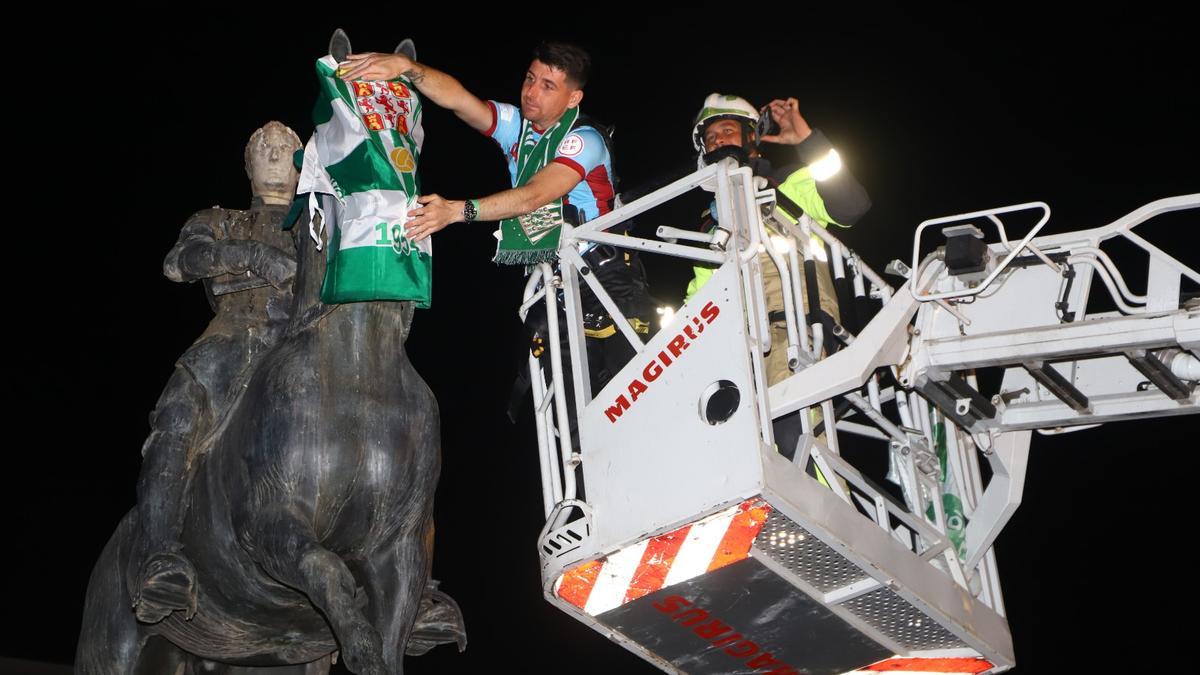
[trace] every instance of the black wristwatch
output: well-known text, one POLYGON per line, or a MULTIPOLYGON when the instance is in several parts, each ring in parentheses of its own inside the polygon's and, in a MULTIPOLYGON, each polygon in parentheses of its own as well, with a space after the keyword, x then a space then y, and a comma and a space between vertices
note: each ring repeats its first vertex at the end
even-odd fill
POLYGON ((465 222, 474 222, 478 216, 478 200, 466 200, 464 204, 463 215, 465 222))

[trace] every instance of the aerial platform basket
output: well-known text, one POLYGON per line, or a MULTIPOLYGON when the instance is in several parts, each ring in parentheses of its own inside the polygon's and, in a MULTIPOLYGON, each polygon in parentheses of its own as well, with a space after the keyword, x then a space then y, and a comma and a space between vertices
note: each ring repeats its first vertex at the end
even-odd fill
POLYGON ((542 263, 531 273, 521 314, 545 302, 549 359, 529 358, 546 519, 539 541, 544 593, 551 603, 664 671, 683 673, 1000 673, 1016 664, 993 543, 1020 504, 1033 429, 1083 428, 1103 422, 1200 413, 1200 305, 1193 296, 1200 274, 1133 233, 1136 225, 1164 213, 1200 209, 1200 194, 1154 201, 1105 227, 1038 237, 1050 210, 1040 202, 929 220, 916 230, 912 268, 894 260, 887 270, 908 281, 896 291, 843 243, 802 214, 781 211, 775 192, 757 184, 749 170, 722 161, 576 228, 565 226, 558 267, 542 263), (668 255, 716 267, 707 284, 645 345, 578 253, 595 243, 668 255), (711 191, 720 228, 706 234, 659 227, 660 241, 613 234, 606 229, 699 187, 711 191), (637 355, 597 393, 591 391, 580 300, 584 285, 600 302, 637 355), (827 266, 843 307, 877 305, 861 325, 829 325, 806 313, 815 300, 817 265, 827 266), (1133 294, 1102 245, 1121 238, 1146 253, 1147 293, 1133 294), (868 456, 887 458, 889 489, 881 488, 852 463, 868 456), (1119 312, 1088 312, 1092 278, 1100 279, 1119 312), (1009 238, 1001 217, 1042 214, 1023 239, 1009 238), (944 226, 946 244, 920 258, 922 230, 944 226), (786 353, 790 373, 767 379, 766 354, 786 353), (775 434, 798 422, 803 430, 795 447, 779 447, 775 434), (1000 390, 982 389, 976 370, 1001 369, 1000 390), (782 293, 783 319, 764 287, 764 268, 782 293), (1000 241, 986 244, 981 226, 995 226, 1000 241))
POLYGON ((810 437, 792 462, 769 445, 755 394, 754 362, 745 347, 747 340, 736 269, 719 269, 704 290, 679 312, 672 326, 693 328, 662 331, 581 413, 582 465, 588 495, 586 517, 546 533, 542 543, 548 600, 666 671, 694 673, 768 672, 844 673, 884 662, 908 670, 914 664, 896 658, 918 658, 941 672, 981 672, 1013 664, 1011 637, 1005 619, 928 561, 946 551, 946 540, 810 437), (850 502, 804 470, 810 458, 837 479, 850 502), (922 540, 922 555, 912 551, 914 540, 922 540))

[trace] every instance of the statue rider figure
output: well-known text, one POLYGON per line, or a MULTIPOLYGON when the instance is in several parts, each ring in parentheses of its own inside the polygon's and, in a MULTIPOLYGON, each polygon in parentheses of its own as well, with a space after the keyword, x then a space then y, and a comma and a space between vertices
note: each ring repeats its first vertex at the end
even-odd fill
POLYGON ((143 447, 143 463, 137 487, 140 542, 135 556, 134 607, 138 620, 149 623, 159 622, 175 610, 196 611, 195 571, 179 541, 186 506, 183 496, 203 441, 225 413, 258 360, 277 342, 287 323, 292 302, 291 286, 296 270, 294 239, 280 228, 295 192, 298 176, 292 156, 302 145, 297 135, 286 126, 273 120, 253 133, 245 149, 245 167, 251 183, 252 201, 249 211, 215 207, 197 212, 185 223, 178 240, 163 262, 164 275, 176 282, 202 280, 215 314, 205 331, 180 358, 150 417, 152 430, 143 447))

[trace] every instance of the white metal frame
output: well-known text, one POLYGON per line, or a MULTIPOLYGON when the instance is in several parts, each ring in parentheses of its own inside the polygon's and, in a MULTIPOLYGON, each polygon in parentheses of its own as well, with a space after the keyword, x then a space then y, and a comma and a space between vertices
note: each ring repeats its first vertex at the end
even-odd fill
MULTIPOLYGON (((1017 407, 998 400, 998 414, 984 429, 962 427, 949 412, 940 411, 915 388, 953 373, 964 373, 973 386, 973 368, 1120 354, 1132 349, 1195 349, 1200 338, 1200 312, 1187 312, 1177 305, 1181 277, 1200 283, 1200 275, 1131 231, 1158 213, 1200 207, 1200 194, 1156 201, 1103 228, 1037 237, 1049 220, 1049 207, 1040 202, 938 218, 920 224, 915 235, 908 293, 898 293, 831 233, 804 217, 792 224, 776 208, 772 190, 757 191, 749 170, 716 163, 579 227, 565 227, 558 265, 542 264, 532 271, 519 314, 523 320, 536 302, 545 303, 550 334, 549 378, 536 358, 529 358, 546 519, 541 539, 544 578, 550 582, 567 568, 630 543, 588 541, 593 513, 588 503, 579 500, 582 456, 572 444, 566 421, 592 404, 578 289, 581 278, 602 304, 639 356, 644 345, 578 252, 582 243, 595 243, 737 268, 745 311, 746 346, 757 392, 754 400, 765 448, 774 443, 770 420, 801 410, 806 432, 789 470, 803 474, 811 461, 825 477, 829 491, 1002 617, 1004 607, 992 544, 1020 502, 1030 442, 1029 428, 1060 426, 1065 422, 1061 410, 1044 401, 1030 401, 1019 418, 1010 413, 1017 407), (1040 263, 1035 267, 1061 275, 1066 265, 1085 265, 1067 301, 1080 310, 1082 320, 1007 332, 981 332, 971 322, 1001 297, 1000 290, 1015 279, 1032 277, 1013 263, 1027 249, 1040 263), (883 307, 857 336, 835 329, 846 346, 830 357, 823 356, 829 340, 819 323, 810 325, 802 308, 800 256, 814 261, 814 236, 833 252, 827 263, 834 279, 850 279, 855 297, 877 299, 883 307), (997 225, 1000 241, 992 246, 994 258, 1002 258, 980 283, 964 289, 932 255, 919 261, 920 236, 928 227, 984 217, 997 225), (659 227, 666 242, 608 233, 607 229, 701 186, 714 192, 720 231, 706 235, 659 227), (783 382, 767 387, 762 363, 763 353, 771 349, 757 254, 764 247, 783 282, 789 363, 795 374, 783 382), (839 444, 853 437, 884 444, 903 503, 877 487, 839 454, 839 444), (1149 287, 1143 296, 1132 292, 1100 243, 1123 236, 1150 255, 1149 287), (1105 285, 1126 317, 1082 317, 1094 273, 1105 285), (967 521, 961 558, 947 530, 942 494, 953 484, 967 521), (1009 242, 1000 215, 1030 209, 1042 210, 1036 227, 1014 245, 1009 242), (774 251, 764 224, 791 240, 787 251, 774 251), (809 410, 820 409, 825 432, 819 439, 811 425, 809 410), (845 400, 853 411, 836 420, 833 399, 845 400), (879 374, 890 371, 900 388, 880 388, 879 374), (945 429, 945 460, 940 460, 935 435, 945 429), (980 468, 980 457, 991 464, 992 476, 985 486, 980 468), (564 382, 563 359, 570 358, 572 382, 564 382), (568 411, 565 386, 573 387, 575 407, 568 411), (565 325, 559 325, 558 303, 561 294, 565 325), (562 351, 559 333, 566 330, 568 350, 562 351)), ((1073 410, 1072 424, 1198 412, 1194 389, 1190 400, 1148 406, 1145 399, 1097 399, 1088 418, 1073 410)), ((833 601, 868 591, 870 584, 834 593, 833 601)), ((1039 288, 1054 298, 1058 285, 1039 288)), ((989 311, 1012 311, 1002 304, 989 311)))

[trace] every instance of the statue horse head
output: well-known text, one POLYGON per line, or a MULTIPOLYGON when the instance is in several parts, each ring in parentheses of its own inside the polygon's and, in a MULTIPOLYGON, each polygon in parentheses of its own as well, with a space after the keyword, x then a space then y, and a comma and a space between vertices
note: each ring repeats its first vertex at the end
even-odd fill
MULTIPOLYGON (((189 620, 180 611, 153 625, 139 624, 130 609, 129 562, 137 531, 135 508, 119 526, 97 564, 90 583, 76 667, 82 673, 176 672, 178 665, 203 661, 205 672, 241 673, 275 665, 280 673, 326 673, 335 651, 354 673, 400 673, 422 599, 427 607, 446 596, 429 592, 433 495, 440 469, 439 413, 433 394, 409 361, 403 347, 413 312, 412 302, 381 301, 328 305, 319 300, 327 256, 309 236, 309 222, 294 228, 299 256, 291 324, 285 335, 244 380, 243 391, 216 425, 196 458, 182 542, 197 571, 197 609, 189 620)), ((335 199, 325 198, 325 233, 336 227, 340 212, 335 199)), ((339 29, 330 44, 331 53, 349 53, 349 41, 339 29)), ((450 620, 441 627, 459 638, 450 620)), ((407 39, 400 48, 412 52, 407 39)))

